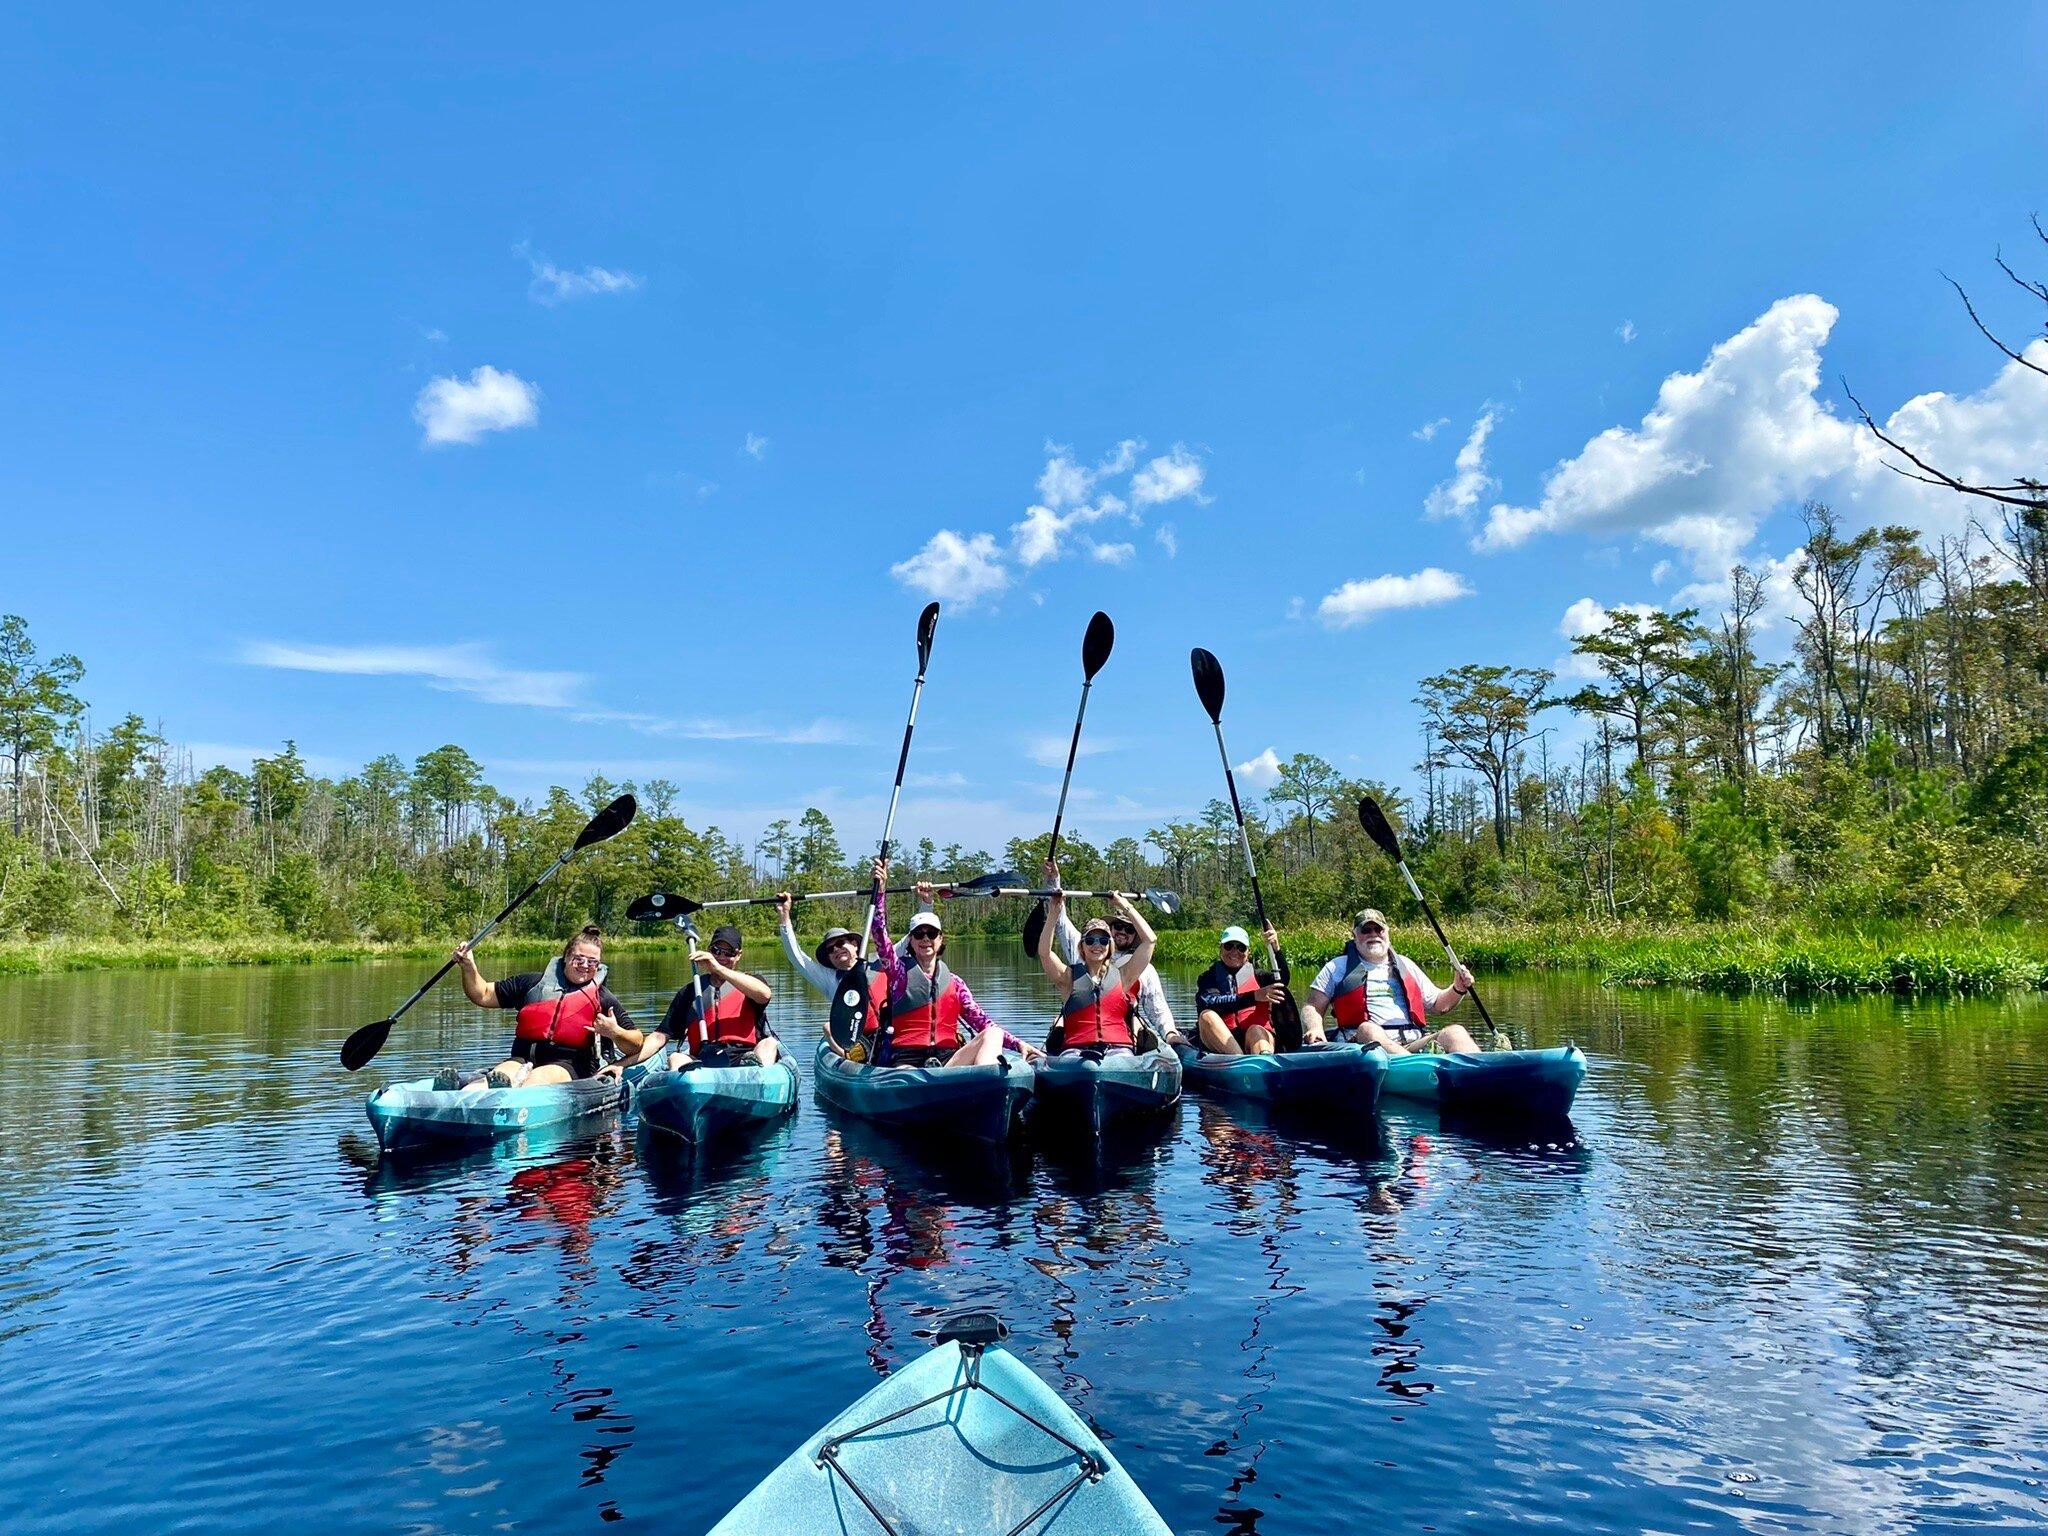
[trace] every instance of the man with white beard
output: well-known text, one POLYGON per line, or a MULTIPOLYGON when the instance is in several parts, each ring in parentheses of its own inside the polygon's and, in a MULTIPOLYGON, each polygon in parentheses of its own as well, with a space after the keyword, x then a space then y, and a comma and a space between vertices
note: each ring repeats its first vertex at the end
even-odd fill
POLYGON ((1357 914, 1351 943, 1319 972, 1302 1009, 1304 1038, 1309 1045, 1329 1039, 1383 1047, 1391 1056, 1419 1052, 1470 1053, 1480 1049, 1467 1030, 1456 1023, 1432 1027, 1430 1018, 1454 1010, 1474 983, 1471 971, 1462 964, 1457 965, 1451 986, 1439 989, 1416 963, 1392 950, 1386 917, 1377 908, 1366 908, 1357 914), (1332 1027, 1326 1037, 1325 1018, 1332 1027))

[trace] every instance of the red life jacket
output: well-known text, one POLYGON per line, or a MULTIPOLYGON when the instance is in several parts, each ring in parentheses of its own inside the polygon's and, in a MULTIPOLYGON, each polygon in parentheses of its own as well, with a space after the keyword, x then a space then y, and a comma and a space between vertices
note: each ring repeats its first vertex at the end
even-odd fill
MULTIPOLYGON (((1232 1013, 1219 1015, 1233 1035, 1241 1037, 1254 1025, 1271 1031, 1271 1005, 1262 1002, 1252 1006, 1241 1008, 1232 1013)), ((1256 970, 1248 960, 1234 972, 1225 970, 1220 959, 1214 968, 1233 980, 1237 995, 1241 997, 1258 992, 1261 987, 1256 970)))
POLYGON ((1122 985, 1120 973, 1109 969, 1100 983, 1090 975, 1084 962, 1070 965, 1071 989, 1061 1009, 1064 1047, 1069 1049, 1112 1046, 1131 1047, 1134 1043, 1130 1022, 1136 989, 1122 985))
POLYGON ((735 987, 715 984, 702 989, 703 1011, 689 1028, 689 1044, 696 1051, 709 1043, 751 1046, 759 1043, 764 1010, 735 987))
MULTIPOLYGON (((1368 1020, 1367 975, 1369 966, 1352 943, 1347 945, 1343 958, 1348 962, 1330 996, 1330 1014, 1339 1028, 1354 1028, 1368 1020)), ((1427 1010, 1413 964, 1389 949, 1388 961, 1391 974, 1400 984, 1393 989, 1408 1018, 1405 1028, 1428 1030, 1427 1010)))
POLYGON ((578 1050, 589 1047, 595 1038, 593 1023, 601 1011, 600 992, 606 971, 603 967, 588 985, 571 990, 564 984, 559 959, 551 962, 516 1015, 516 1040, 547 1043, 578 1050))
POLYGON ((917 1050, 954 1050, 962 1043, 959 1028, 961 1005, 959 982, 941 959, 936 964, 936 974, 930 977, 916 963, 908 963, 903 996, 893 1001, 892 1046, 917 1050))

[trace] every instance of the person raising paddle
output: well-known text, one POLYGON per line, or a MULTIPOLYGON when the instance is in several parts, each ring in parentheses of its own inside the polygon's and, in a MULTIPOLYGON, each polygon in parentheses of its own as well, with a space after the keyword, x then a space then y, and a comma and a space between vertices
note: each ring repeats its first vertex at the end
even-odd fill
POLYGON ((913 889, 922 907, 911 919, 905 948, 900 950, 889 937, 886 910, 887 860, 877 860, 874 865, 875 901, 871 938, 889 981, 889 1022, 886 1029, 864 1036, 870 1062, 879 1067, 920 1067, 984 1066, 994 1064, 1007 1043, 1029 1058, 1042 1053, 1010 1036, 980 1008, 967 986, 942 960, 945 944, 941 921, 933 909, 937 893, 931 882, 919 881, 913 889))
MULTIPOLYGON (((1112 939, 1112 962, 1127 980, 1139 1019, 1166 1045, 1183 1040, 1155 966, 1148 963, 1134 979, 1127 963, 1138 941, 1137 925, 1122 913, 1112 912, 1107 920, 1112 939)), ((1082 961, 1081 933, 1063 907, 1056 923, 1058 951, 1070 964, 1082 961)), ((1057 862, 1048 858, 1042 866, 1046 888, 1059 889, 1060 882, 1057 862)))
POLYGON ((1305 1035, 1311 1044, 1323 1040, 1326 1015, 1338 1040, 1380 1046, 1393 1056, 1416 1052, 1471 1053, 1480 1050, 1468 1031, 1455 1023, 1431 1029, 1429 1017, 1454 1010, 1474 985, 1471 971, 1458 963, 1450 987, 1439 989, 1416 963, 1392 950, 1387 919, 1378 909, 1369 907, 1357 913, 1351 943, 1319 971, 1302 1012, 1305 1035))
POLYGON ((1048 900, 1048 920, 1040 931, 1038 954, 1046 974, 1063 993, 1058 1029, 1059 1055, 1065 1058, 1087 1056, 1093 1059, 1134 1054, 1137 1007, 1133 986, 1127 985, 1124 977, 1142 975, 1150 965, 1157 936, 1127 898, 1119 893, 1110 898, 1116 915, 1135 928, 1136 940, 1120 971, 1112 958, 1113 938, 1110 918, 1092 917, 1079 935, 1080 960, 1071 964, 1058 952, 1057 929, 1066 922, 1064 893, 1055 888, 1048 900))
POLYGON ((522 973, 494 982, 483 977, 467 942, 453 951, 466 996, 478 1007, 517 1010, 515 1040, 508 1058, 487 1072, 465 1079, 456 1068, 443 1068, 433 1081, 435 1090, 501 1088, 562 1083, 594 1075, 599 1069, 600 1039, 637 1048, 641 1039, 623 1005, 604 985, 607 970, 602 963, 602 932, 596 925, 587 925, 566 944, 562 953, 540 973, 522 973))

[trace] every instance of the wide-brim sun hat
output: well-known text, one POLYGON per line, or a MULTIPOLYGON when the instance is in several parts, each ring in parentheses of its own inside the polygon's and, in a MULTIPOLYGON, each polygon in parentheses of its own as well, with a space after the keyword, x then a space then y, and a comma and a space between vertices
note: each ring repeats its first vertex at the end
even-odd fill
POLYGON ((832 927, 826 932, 814 949, 814 958, 821 964, 827 963, 825 959, 825 951, 841 939, 852 939, 858 942, 858 935, 852 930, 842 927, 832 927))

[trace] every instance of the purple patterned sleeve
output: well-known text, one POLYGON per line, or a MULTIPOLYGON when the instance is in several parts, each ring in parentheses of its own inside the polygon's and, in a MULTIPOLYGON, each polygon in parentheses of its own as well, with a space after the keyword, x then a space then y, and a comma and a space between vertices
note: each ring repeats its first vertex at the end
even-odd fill
POLYGON ((960 999, 960 1014, 962 1021, 970 1026, 977 1034, 988 1028, 1000 1028, 990 1016, 979 1007, 965 981, 959 978, 955 977, 960 999))
POLYGON ((889 980, 891 999, 900 999, 904 993, 907 977, 907 967, 891 941, 888 933, 885 895, 877 895, 871 928, 872 941, 889 980))

